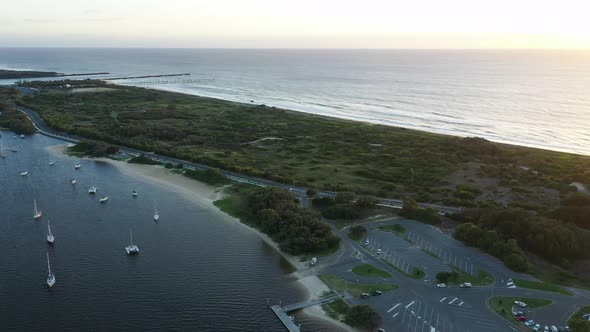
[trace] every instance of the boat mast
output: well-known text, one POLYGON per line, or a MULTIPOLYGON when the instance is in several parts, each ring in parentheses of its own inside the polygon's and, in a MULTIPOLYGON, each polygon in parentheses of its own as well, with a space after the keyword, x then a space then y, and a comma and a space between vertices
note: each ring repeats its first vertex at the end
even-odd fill
POLYGON ((133 245, 132 236, 132 230, 130 227, 130 245, 133 245))
POLYGON ((52 235, 51 232, 49 219, 48 222, 48 229, 49 235, 52 235))
POLYGON ((36 199, 35 201, 34 199, 34 213, 36 216, 37 212, 36 199))
POLYGON ((49 275, 51 275, 51 271, 50 266, 49 255, 47 251, 47 261, 48 265, 49 275))

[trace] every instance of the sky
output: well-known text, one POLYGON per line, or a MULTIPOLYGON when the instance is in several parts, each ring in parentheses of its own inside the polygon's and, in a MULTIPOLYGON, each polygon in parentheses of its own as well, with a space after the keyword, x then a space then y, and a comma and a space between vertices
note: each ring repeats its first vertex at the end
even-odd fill
POLYGON ((169 47, 194 48, 205 47, 250 48, 499 48, 590 49, 590 0, 403 0, 356 0, 155 0, 0 0, 0 47, 169 47))

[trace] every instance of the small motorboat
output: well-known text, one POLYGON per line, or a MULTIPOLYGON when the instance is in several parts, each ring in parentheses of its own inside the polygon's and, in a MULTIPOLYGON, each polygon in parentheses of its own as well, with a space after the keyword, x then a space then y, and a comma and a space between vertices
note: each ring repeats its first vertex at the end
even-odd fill
POLYGON ((54 166, 55 164, 55 162, 51 161, 49 162, 49 166, 54 166))
POLYGON ((20 137, 22 139, 26 138, 25 137, 25 135, 21 134, 20 137))
POLYGON ((77 181, 75 178, 72 178, 70 181, 71 184, 74 185, 78 182, 77 181))
POLYGON ((89 191, 88 189, 89 194, 96 194, 97 190, 97 188, 95 187, 91 187, 90 189, 89 187, 89 191))
POLYGON ((74 167, 76 170, 80 169, 82 165, 78 163, 79 164, 75 164, 74 167))
POLYGON ((132 192, 132 196, 135 197, 139 196, 138 195, 138 194, 134 189, 132 192))
POLYGON ((104 203, 109 200, 108 196, 104 196, 100 198, 99 201, 100 203, 104 203))
POLYGON ((22 176, 28 176, 29 172, 27 171, 23 171, 19 174, 22 176))

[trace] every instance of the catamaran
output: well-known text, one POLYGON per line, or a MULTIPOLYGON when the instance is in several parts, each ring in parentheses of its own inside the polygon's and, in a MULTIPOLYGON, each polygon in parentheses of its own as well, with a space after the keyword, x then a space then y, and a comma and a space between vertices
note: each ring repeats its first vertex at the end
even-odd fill
POLYGON ((109 197, 108 199, 108 196, 102 196, 99 200, 100 203, 104 203, 104 202, 108 201, 109 197))
POLYGON ((47 240, 49 244, 53 244, 55 239, 54 238, 53 233, 52 235, 50 227, 50 223, 48 220, 48 229, 47 240))
POLYGON ((29 172, 27 171, 23 171, 19 173, 21 174, 19 175, 24 176, 28 176, 29 172))
POLYGON ((153 217, 155 221, 158 221, 159 219, 159 215, 158 211, 156 207, 156 203, 154 199, 154 211, 155 209, 154 215, 153 217))
POLYGON ((49 255, 47 252, 48 273, 47 281, 46 282, 49 287, 51 287, 55 284, 56 280, 54 273, 51 272, 49 257, 49 255))
POLYGON ((130 227, 130 245, 125 247, 125 249, 128 255, 137 254, 139 253, 139 249, 138 246, 133 244, 132 235, 132 231, 130 227))
POLYGON ((74 165, 74 167, 76 170, 81 168, 82 165, 79 163, 78 163, 74 165))
POLYGON ((42 216, 42 212, 38 210, 37 209, 36 200, 34 200, 34 219, 38 219, 42 216))
POLYGON ((88 189, 89 194, 96 194, 97 190, 97 188, 95 187, 91 187, 90 189, 89 187, 89 191, 88 189))

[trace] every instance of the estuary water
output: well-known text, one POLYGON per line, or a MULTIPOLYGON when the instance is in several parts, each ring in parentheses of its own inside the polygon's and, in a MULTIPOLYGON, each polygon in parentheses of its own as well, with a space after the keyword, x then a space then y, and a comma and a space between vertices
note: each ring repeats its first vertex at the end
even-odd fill
MULTIPOLYGON (((65 156, 53 157, 44 147, 64 143, 38 134, 24 138, 12 139, 12 133, 0 131, 6 156, 0 163, 0 330, 37 331, 285 331, 280 322, 266 306, 267 297, 274 304, 304 301, 304 296, 277 253, 246 228, 222 217, 217 212, 191 202, 174 192, 126 175, 110 164, 65 156), (45 284, 47 273, 46 252, 48 251, 57 282, 50 290, 45 284), (129 244, 129 228, 141 252, 136 256, 127 256, 123 248, 129 244), (56 240, 54 246, 49 246, 45 239, 48 219, 56 240), (43 213, 41 220, 33 221, 33 199, 43 213), (157 224, 152 220, 154 199, 162 216, 157 224), (90 186, 98 187, 97 197, 87 194, 90 186), (105 204, 99 204, 98 198, 106 194, 111 199, 105 204), (73 187, 68 180, 75 175, 78 183, 73 187), (26 168, 30 175, 24 178, 18 174, 26 168), (76 162, 83 164, 80 170, 73 170, 76 162), (132 197, 131 190, 138 190, 138 198, 132 197), (17 147, 19 152, 6 151, 10 147, 17 147), (55 161, 55 166, 49 166, 49 161, 55 161)), ((306 331, 329 331, 330 327, 303 317, 298 317, 306 331)))
POLYGON ((494 141, 590 155, 590 51, 442 50, 318 50, 254 49, 10 49, 0 49, 0 68, 45 70, 67 73, 94 72, 110 72, 105 77, 133 76, 176 73, 191 73, 192 82, 186 82, 187 77, 175 78, 127 80, 118 82, 249 103, 265 104, 317 114, 454 135, 484 137, 494 141))

